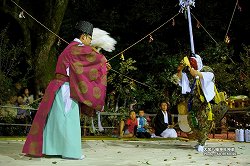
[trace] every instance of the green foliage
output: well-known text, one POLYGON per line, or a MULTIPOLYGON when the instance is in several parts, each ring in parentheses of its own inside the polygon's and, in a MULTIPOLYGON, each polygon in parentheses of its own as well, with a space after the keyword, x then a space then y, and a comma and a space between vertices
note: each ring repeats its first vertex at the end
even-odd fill
POLYGON ((20 56, 21 56, 23 52, 22 45, 19 41, 19 43, 15 45, 11 44, 9 38, 7 34, 8 27, 7 27, 1 31, 0 36, 0 86, 0 101, 5 102, 13 95, 15 94, 14 92, 15 90, 13 84, 14 80, 12 79, 19 77, 23 78, 19 81, 21 81, 25 82, 26 81, 25 77, 22 77, 22 75, 22 74, 19 69, 18 66, 20 63, 20 56))
MULTIPOLYGON (((171 94, 177 89, 178 89, 172 80, 172 75, 176 72, 177 66, 181 58, 180 54, 174 55, 169 54, 165 53, 161 53, 163 54, 156 56, 152 56, 152 58, 149 62, 151 63, 149 64, 145 64, 138 69, 141 71, 147 71, 145 72, 138 72, 137 79, 140 80, 146 84, 151 87, 144 86, 140 86, 140 88, 137 88, 136 95, 136 99, 140 105, 143 105, 143 107, 147 108, 146 112, 148 112, 155 113, 159 108, 159 103, 163 100, 167 100, 171 102, 172 103, 175 98, 176 97, 171 94)), ((157 54, 152 54, 155 55, 157 54)))
POLYGON ((7 99, 8 100, 10 98, 12 90, 13 91, 14 91, 12 83, 12 79, 9 78, 4 75, 5 74, 0 71, 0 81, 1 79, 0 84, 0 104, 5 103, 7 99))
POLYGON ((19 43, 16 45, 11 44, 7 34, 8 27, 7 27, 1 31, 0 36, 0 68, 2 73, 7 77, 16 76, 20 74, 20 71, 16 70, 15 69, 20 62, 18 57, 22 52, 22 47, 21 43, 19 43))
MULTIPOLYGON (((184 55, 185 50, 189 50, 189 39, 187 21, 182 13, 178 16, 152 34, 154 40, 149 43, 147 38, 126 51, 126 56, 134 58, 115 65, 114 61, 110 62, 113 68, 118 70, 120 74, 110 71, 108 88, 115 91, 115 101, 112 107, 114 112, 117 99, 119 107, 123 106, 127 108, 129 103, 136 99, 138 104, 148 106, 153 110, 157 107, 157 103, 163 99, 169 99, 173 105, 178 101, 180 88, 173 84, 172 76, 176 71, 177 66, 184 55), (145 86, 125 77, 127 76, 146 84, 145 86)), ((68 41, 72 40, 72 30, 76 22, 83 19, 92 22, 94 26, 108 31, 118 42, 116 49, 113 53, 123 50, 157 28, 177 13, 180 8, 177 1, 165 1, 161 0, 157 1, 134 1, 124 0, 122 1, 80 0, 69 1, 69 5, 67 9, 59 35, 68 41)), ((249 47, 245 47, 245 52, 240 54, 241 61, 235 61, 234 51, 222 42, 217 46, 212 45, 210 37, 199 27, 197 21, 197 27, 193 27, 196 50, 206 49, 199 53, 204 59, 204 64, 212 67, 215 71, 216 83, 219 90, 225 91, 230 95, 245 94, 249 93, 249 47)), ((234 6, 235 2, 213 1, 198 1, 196 7, 192 8, 192 12, 200 22, 216 40, 223 38, 234 6)), ((45 56, 46 61, 41 66, 37 72, 38 84, 42 83, 46 84, 52 78, 55 64, 55 50, 50 50, 50 57, 45 56)), ((235 26, 231 26, 230 34, 234 40, 238 36, 233 33, 239 32, 240 28, 246 33, 249 29, 248 18, 249 12, 242 10, 240 14, 240 18, 235 17, 233 21, 235 26)), ((43 13, 32 3, 28 6, 38 10, 31 10, 36 14, 43 13)), ((8 84, 12 82, 5 75, 0 75, 8 84)), ((39 1, 39 6, 45 7, 48 2, 39 1)), ((41 20, 47 20, 46 14, 40 14, 41 20)), ((41 27, 36 33, 43 34, 45 30, 41 27)), ((53 4, 51 8, 46 8, 45 12, 49 11, 53 11, 53 4)), ((107 60, 111 53, 105 53, 107 60)), ((249 2, 242 2, 246 7, 249 2)), ((13 71, 12 75, 18 74, 13 71)), ((41 41, 38 37, 37 41, 41 41)))
MULTIPOLYGON (((118 107, 122 106, 125 107, 133 100, 133 96, 131 92, 135 91, 136 89, 136 87, 134 81, 130 79, 131 78, 127 76, 133 71, 138 69, 134 66, 133 65, 136 61, 131 58, 130 58, 126 60, 121 62, 118 70, 109 71, 113 73, 110 73, 108 79, 108 84, 113 87, 112 88, 113 92, 116 97, 114 98, 112 95, 108 97, 110 98, 113 97, 112 102, 113 103, 118 103, 118 107)), ((112 104, 111 108, 111 112, 115 112, 116 110, 116 104, 112 104)))
POLYGON ((225 91, 229 96, 242 95, 249 95, 249 46, 244 46, 244 48, 245 52, 241 53, 240 56, 241 60, 234 59, 233 54, 233 50, 229 46, 224 43, 219 43, 216 47, 212 46, 210 46, 204 51, 200 53, 201 57, 203 57, 203 61, 204 65, 208 65, 209 66, 214 70, 215 76, 216 85, 220 91, 225 91))
POLYGON ((123 114, 120 116, 115 115, 113 116, 108 116, 106 120, 109 124, 107 125, 112 126, 116 126, 119 124, 120 120, 124 120, 129 114, 129 105, 134 99, 134 94, 137 90, 137 88, 135 82, 130 78, 132 77, 127 77, 134 71, 138 69, 133 65, 137 62, 131 58, 127 58, 129 59, 120 62, 118 67, 120 69, 116 70, 111 70, 108 76, 108 84, 111 92, 107 95, 107 106, 105 107, 105 111, 110 112, 123 114))
POLYGON ((239 79, 242 83, 242 89, 240 90, 245 90, 245 94, 244 92, 241 93, 249 96, 250 96, 250 57, 249 59, 250 51, 250 45, 248 46, 243 45, 244 51, 243 53, 240 53, 240 57, 242 61, 241 65, 238 65, 238 69, 240 72, 240 76, 239 74, 240 78, 239 79))
MULTIPOLYGON (((122 73, 136 80, 146 84, 146 86, 131 80, 123 76, 110 74, 108 88, 116 90, 115 99, 119 101, 119 106, 128 106, 128 103, 135 99, 139 105, 144 106, 153 112, 159 107, 157 103, 161 100, 168 99, 173 106, 180 100, 180 88, 173 83, 172 76, 176 71, 178 65, 183 56, 190 52, 189 33, 186 19, 182 13, 170 22, 159 29, 152 34, 154 40, 149 43, 149 37, 138 43, 124 53, 127 57, 131 57, 137 62, 132 65, 137 67, 137 70, 131 70, 128 72, 122 68, 122 73), (132 88, 129 86, 131 81, 132 88)), ((92 1, 89 0, 85 1, 76 0, 69 3, 71 6, 68 11, 73 12, 74 20, 81 19, 81 15, 76 14, 80 11, 86 17, 84 18, 91 20, 93 24, 108 31, 118 42, 115 52, 123 50, 131 45, 159 26, 177 13, 180 8, 177 1, 130 1, 126 0, 122 1, 100 1, 96 0, 92 1), (77 10, 70 10, 73 8, 77 10)), ((226 91, 229 95, 242 93, 246 94, 246 87, 249 87, 249 81, 240 79, 248 75, 246 66, 243 70, 239 69, 243 62, 231 62, 235 59, 233 50, 227 45, 221 42, 217 47, 204 30, 198 26, 198 21, 197 26, 193 26, 193 30, 195 42, 195 49, 201 55, 204 60, 204 64, 212 67, 215 71, 216 83, 219 90, 226 91)), ((216 40, 223 39, 231 14, 235 2, 214 1, 214 3, 207 1, 199 1, 194 9, 192 7, 192 13, 213 37, 216 40)), ((243 33, 248 31, 243 29, 248 27, 243 18, 238 20, 235 15, 234 23, 238 27, 242 27, 243 33)), ((121 65, 114 60, 110 62, 114 69, 120 68, 121 65)), ((229 32, 237 32, 232 25, 229 32)), ((247 19, 248 14, 242 10, 241 17, 245 14, 247 19)), ((70 15, 66 16, 71 20, 70 15)), ((108 58, 109 53, 106 54, 108 58)))
POLYGON ((132 65, 136 62, 136 61, 131 58, 130 58, 126 60, 121 62, 119 67, 118 72, 113 72, 113 73, 109 75, 108 79, 108 83, 113 86, 116 92, 118 92, 121 98, 121 100, 123 100, 127 99, 131 97, 130 94, 131 91, 135 90, 135 85, 133 80, 129 79, 129 77, 128 76, 131 71, 137 70, 137 68, 132 65))

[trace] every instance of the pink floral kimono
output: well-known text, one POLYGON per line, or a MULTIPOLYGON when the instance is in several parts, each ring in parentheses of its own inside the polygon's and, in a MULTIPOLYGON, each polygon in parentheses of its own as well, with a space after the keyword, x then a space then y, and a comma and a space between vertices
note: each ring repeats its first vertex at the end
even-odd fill
POLYGON ((70 90, 70 97, 86 106, 96 110, 101 110, 104 105, 106 93, 107 75, 106 63, 107 61, 104 55, 100 54, 92 49, 90 46, 80 46, 78 42, 73 41, 69 44, 61 54, 58 59, 56 69, 56 73, 57 77, 49 83, 42 101, 41 102, 37 112, 23 148, 22 152, 30 155, 39 157, 43 155, 43 134, 44 128, 46 124, 47 117, 50 111, 55 98, 56 93, 65 82, 69 82, 70 90), (68 78, 67 73, 67 68, 69 68, 70 73, 68 78))

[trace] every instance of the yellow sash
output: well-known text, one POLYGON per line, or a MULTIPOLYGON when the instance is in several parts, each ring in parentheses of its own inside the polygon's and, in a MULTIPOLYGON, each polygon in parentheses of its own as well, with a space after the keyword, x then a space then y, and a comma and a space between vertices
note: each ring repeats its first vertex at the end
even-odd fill
MULTIPOLYGON (((204 96, 202 95, 201 94, 201 84, 199 79, 197 79, 196 82, 198 94, 199 94, 201 102, 204 102, 205 100, 204 96)), ((208 102, 208 106, 209 110, 208 115, 208 120, 213 120, 213 116, 211 104, 208 102)), ((215 86, 216 92, 217 90, 215 86)))

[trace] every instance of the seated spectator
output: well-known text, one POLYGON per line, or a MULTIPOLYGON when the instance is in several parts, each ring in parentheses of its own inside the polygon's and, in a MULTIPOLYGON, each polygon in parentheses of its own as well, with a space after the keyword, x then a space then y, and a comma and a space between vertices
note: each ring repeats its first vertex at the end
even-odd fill
MULTIPOLYGON (((21 108, 18 108, 17 113, 17 119, 22 119, 26 118, 26 117, 28 114, 26 110, 21 108)), ((22 96, 18 96, 17 101, 18 107, 21 107, 25 104, 22 96)))
POLYGON ((18 83, 15 83, 15 88, 16 94, 17 96, 21 96, 22 94, 22 84, 20 82, 16 82, 18 83))
POLYGON ((7 106, 6 108, 2 108, 1 113, 0 111, 0 116, 5 117, 15 118, 17 114, 17 108, 13 108, 17 106, 17 96, 11 96, 10 98, 5 105, 6 106, 7 106))
POLYGON ((177 137, 177 133, 176 133, 175 129, 173 129, 171 116, 169 112, 166 110, 168 110, 170 105, 169 103, 164 101, 165 102, 161 102, 160 107, 161 110, 159 110, 156 116, 154 121, 155 127, 155 134, 156 136, 160 136, 166 138, 175 138, 177 137))
POLYGON ((25 88, 23 94, 23 98, 25 106, 26 105, 33 103, 34 99, 33 95, 31 95, 29 89, 27 88, 25 88))
MULTIPOLYGON (((24 105, 28 105, 34 108, 34 105, 31 105, 35 103, 34 100, 34 95, 30 94, 29 88, 26 87, 25 89, 24 87, 23 96, 24 105)), ((34 118, 36 113, 36 110, 29 110, 29 114, 30 114, 31 121, 33 121, 34 118)), ((36 106, 35 107, 36 109, 36 106)))
MULTIPOLYGON (((18 107, 17 112, 17 116, 16 123, 25 124, 30 124, 31 122, 31 120, 30 111, 25 109, 24 106, 25 105, 26 105, 22 96, 18 96, 17 101, 19 109, 18 107)), ((30 128, 29 126, 26 126, 24 130, 25 135, 27 132, 28 134, 28 132, 30 128)))
POLYGON ((144 114, 144 110, 139 110, 139 117, 137 119, 138 126, 137 127, 136 137, 139 138, 151 138, 151 134, 148 131, 149 126, 147 120, 144 116, 145 112, 144 114))
POLYGON ((42 88, 40 88, 37 93, 36 99, 42 98, 44 95, 45 90, 42 88))
POLYGON ((137 122, 136 115, 135 111, 131 111, 129 117, 126 121, 126 123, 123 122, 125 121, 121 121, 120 124, 120 137, 134 137, 136 132, 137 126, 137 122))

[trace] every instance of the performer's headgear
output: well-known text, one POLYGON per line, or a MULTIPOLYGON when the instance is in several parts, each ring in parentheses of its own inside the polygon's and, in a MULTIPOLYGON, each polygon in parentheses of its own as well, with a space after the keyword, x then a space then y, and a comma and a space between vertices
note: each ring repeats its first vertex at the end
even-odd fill
POLYGON ((92 36, 93 30, 93 24, 89 23, 91 22, 84 21, 80 21, 76 24, 75 29, 79 30, 84 33, 89 35, 92 36))
POLYGON ((190 64, 194 69, 200 71, 203 67, 203 65, 201 57, 199 55, 195 54, 196 55, 189 58, 190 64))

